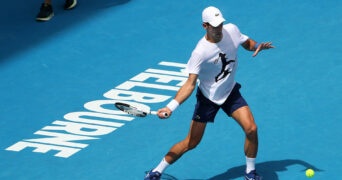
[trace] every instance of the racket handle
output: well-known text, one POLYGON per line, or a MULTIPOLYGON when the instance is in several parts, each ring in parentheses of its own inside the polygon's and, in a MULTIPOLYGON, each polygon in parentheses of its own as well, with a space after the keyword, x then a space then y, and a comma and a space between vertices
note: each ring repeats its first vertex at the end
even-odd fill
MULTIPOLYGON (((165 118, 169 117, 169 114, 165 112, 163 112, 164 117, 167 117, 165 118)), ((157 115, 157 111, 151 111, 150 114, 157 115)))

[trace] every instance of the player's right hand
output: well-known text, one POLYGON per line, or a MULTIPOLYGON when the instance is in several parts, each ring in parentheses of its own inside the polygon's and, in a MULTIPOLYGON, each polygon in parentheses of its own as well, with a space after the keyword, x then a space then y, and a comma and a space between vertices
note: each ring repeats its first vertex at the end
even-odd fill
POLYGON ((172 112, 169 108, 165 107, 160 109, 157 111, 158 118, 159 117, 161 119, 166 119, 170 117, 172 113, 172 112))

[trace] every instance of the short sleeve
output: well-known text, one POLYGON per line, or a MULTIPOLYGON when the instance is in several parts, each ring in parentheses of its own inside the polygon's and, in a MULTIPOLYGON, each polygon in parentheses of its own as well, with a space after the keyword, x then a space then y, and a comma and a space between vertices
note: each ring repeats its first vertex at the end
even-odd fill
POLYGON ((193 51, 189 60, 187 64, 187 72, 190 74, 199 74, 200 70, 201 59, 199 54, 194 51, 193 51))
POLYGON ((246 35, 241 33, 239 29, 236 25, 232 24, 230 24, 233 28, 232 27, 233 31, 233 32, 239 39, 238 38, 239 44, 240 44, 244 43, 249 37, 246 35))

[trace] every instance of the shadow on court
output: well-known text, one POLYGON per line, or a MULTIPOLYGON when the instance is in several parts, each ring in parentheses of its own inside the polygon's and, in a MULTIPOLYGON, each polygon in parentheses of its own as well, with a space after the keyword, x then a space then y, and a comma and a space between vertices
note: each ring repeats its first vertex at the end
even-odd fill
MULTIPOLYGON (((279 178, 277 174, 277 172, 281 172, 286 171, 288 166, 299 165, 303 167, 303 173, 306 169, 311 168, 316 172, 323 171, 313 165, 301 160, 298 160, 288 159, 286 160, 270 161, 256 164, 257 171, 262 175, 263 179, 270 180, 279 180, 279 178)), ((225 172, 223 173, 210 178, 207 180, 228 180, 233 179, 242 178, 242 173, 245 169, 245 165, 241 165, 241 166, 234 167, 229 169, 225 172)), ((162 179, 167 180, 180 180, 175 177, 171 175, 165 173, 164 175, 163 173, 162 179)), ((203 179, 185 179, 188 180, 205 180, 203 179)))
MULTIPOLYGON (((287 159, 288 160, 269 161, 256 164, 257 171, 262 175, 264 179, 276 180, 280 180, 276 172, 280 172, 287 171, 287 167, 290 166, 295 165, 299 165, 303 166, 303 173, 306 169, 311 168, 316 171, 322 171, 313 165, 301 160, 287 159)), ((229 169, 225 172, 221 174, 215 176, 211 178, 208 179, 212 180, 221 180, 226 179, 224 180, 234 179, 238 178, 242 176, 241 174, 245 169, 245 165, 241 165, 243 166, 234 167, 229 169)))
POLYGON ((13 1, 4 1, 0 13, 0 21, 1 25, 0 32, 0 63, 3 63, 13 55, 29 49, 34 48, 35 45, 54 37, 58 33, 75 25, 87 19, 92 16, 96 16, 99 11, 128 3, 131 0, 78 0, 78 4, 76 8, 72 10, 64 10, 63 8, 64 0, 54 0, 52 1, 55 16, 48 22, 36 22, 35 18, 39 11, 40 6, 43 0, 39 0, 35 1, 24 1, 20 3, 13 1))

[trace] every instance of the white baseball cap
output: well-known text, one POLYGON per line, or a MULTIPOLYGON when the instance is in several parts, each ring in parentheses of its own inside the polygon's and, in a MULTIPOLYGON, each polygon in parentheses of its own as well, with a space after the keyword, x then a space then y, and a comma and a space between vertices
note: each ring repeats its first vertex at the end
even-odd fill
POLYGON ((225 20, 222 15, 221 11, 217 8, 212 6, 208 6, 210 7, 205 8, 202 13, 202 21, 205 22, 206 22, 215 27, 219 26, 219 25, 225 21, 225 20))

